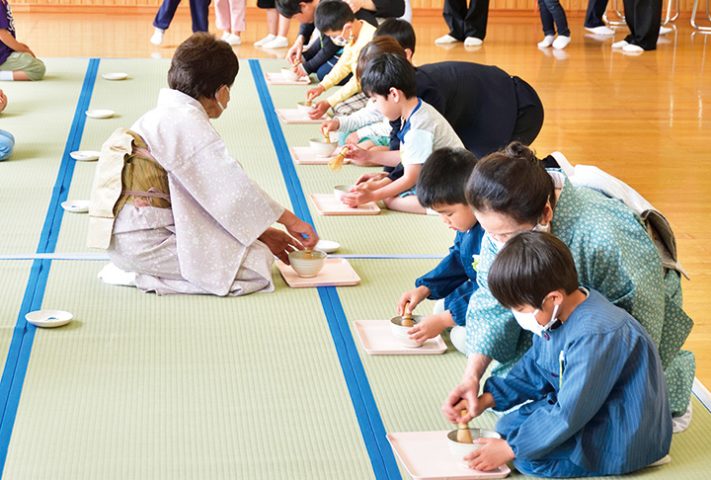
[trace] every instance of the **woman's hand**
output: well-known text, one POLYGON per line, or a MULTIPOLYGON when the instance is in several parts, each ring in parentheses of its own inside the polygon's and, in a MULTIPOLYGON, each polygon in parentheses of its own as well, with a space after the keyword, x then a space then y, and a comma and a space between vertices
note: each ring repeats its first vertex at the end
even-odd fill
POLYGON ((294 215, 289 221, 285 222, 284 225, 288 232, 295 238, 299 239, 304 248, 313 249, 318 242, 318 237, 311 225, 303 221, 294 215))
POLYGON ((285 232, 270 226, 259 238, 270 250, 277 257, 284 263, 289 264, 288 254, 291 252, 299 249, 303 249, 302 243, 285 232))

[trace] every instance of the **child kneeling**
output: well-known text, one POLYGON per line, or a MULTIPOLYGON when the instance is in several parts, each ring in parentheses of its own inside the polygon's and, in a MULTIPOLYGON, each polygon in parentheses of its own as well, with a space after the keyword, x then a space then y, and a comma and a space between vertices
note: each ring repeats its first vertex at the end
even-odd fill
POLYGON ((438 300, 434 314, 424 318, 408 332, 414 341, 423 342, 438 335, 447 328, 452 327, 450 338, 454 346, 465 354, 465 320, 470 297, 477 288, 477 264, 484 233, 465 197, 465 187, 478 159, 468 150, 441 149, 434 152, 426 161, 418 177, 417 196, 421 206, 435 210, 447 226, 457 232, 449 254, 432 270, 415 281, 416 288, 403 294, 398 305, 398 312, 401 316, 406 311, 411 312, 425 298, 438 300))
POLYGON ((25 44, 17 41, 12 13, 11 9, 6 0, 0 0, 0 80, 11 81, 30 80, 34 81, 43 79, 45 72, 45 65, 41 60, 37 59, 31 49, 25 44))
MULTIPOLYGON (((405 170, 402 176, 396 180, 378 177, 371 181, 358 184, 353 191, 343 197, 343 202, 352 207, 357 207, 365 203, 382 200, 389 209, 413 213, 426 213, 425 209, 418 201, 416 195, 417 179, 421 169, 432 152, 441 148, 464 148, 463 144, 446 119, 433 107, 416 96, 415 69, 404 56, 392 53, 385 53, 368 61, 360 78, 363 92, 370 97, 382 114, 391 122, 400 119, 402 123, 398 136, 400 143, 400 151, 376 152, 368 155, 374 164, 395 167, 401 162, 405 170)), ((355 148, 348 153, 349 158, 363 151, 355 148)))
MULTIPOLYGON (((571 253, 562 241, 547 233, 527 232, 511 237, 493 263, 488 278, 488 285, 500 304, 511 309, 520 327, 534 333, 533 345, 513 368, 507 377, 493 377, 486 381, 482 394, 469 412, 476 416, 488 408, 503 411, 529 401, 499 420, 496 429, 504 439, 480 440, 481 448, 466 458, 471 468, 490 470, 512 460, 516 468, 524 474, 548 477, 575 477, 625 474, 645 467, 664 458, 669 452, 672 434, 672 423, 663 370, 657 348, 641 324, 625 311, 615 306, 598 293, 578 286, 577 273, 571 253)), ((450 414, 450 420, 458 420, 450 414)))

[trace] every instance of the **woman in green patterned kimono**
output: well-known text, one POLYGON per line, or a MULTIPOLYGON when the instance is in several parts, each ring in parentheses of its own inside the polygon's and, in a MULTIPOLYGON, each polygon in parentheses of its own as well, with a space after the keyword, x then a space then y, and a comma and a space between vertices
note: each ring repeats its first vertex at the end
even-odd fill
MULTIPOLYGON (((659 349, 665 373, 673 415, 681 418, 689 406, 695 367, 693 353, 681 349, 693 326, 691 318, 683 311, 679 272, 664 269, 659 253, 638 216, 622 202, 589 188, 573 186, 562 172, 545 169, 532 151, 523 145, 515 142, 479 161, 467 185, 467 198, 486 234, 483 239, 477 277, 479 288, 471 297, 467 317, 467 348, 469 359, 463 380, 451 393, 443 407, 446 412, 454 411, 461 400, 466 400, 472 413, 479 391, 479 382, 492 360, 496 361, 492 375, 504 375, 531 345, 531 335, 520 328, 509 310, 505 309, 495 300, 487 286, 488 271, 496 255, 508 238, 520 232, 534 230, 550 231, 569 247, 574 257, 581 285, 597 290, 613 303, 630 313, 645 327, 659 349)), ((685 427, 682 422, 674 425, 678 430, 685 427)), ((471 414, 461 418, 468 422, 471 414)))

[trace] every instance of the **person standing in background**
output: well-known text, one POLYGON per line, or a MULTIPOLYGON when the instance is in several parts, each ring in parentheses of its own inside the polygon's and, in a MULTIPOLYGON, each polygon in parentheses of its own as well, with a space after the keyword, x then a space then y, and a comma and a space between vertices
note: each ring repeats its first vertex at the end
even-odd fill
POLYGON ((279 14, 276 9, 275 0, 257 0, 257 4, 258 8, 266 10, 266 14, 268 31, 268 35, 260 40, 255 42, 253 46, 269 49, 274 49, 285 48, 289 46, 287 35, 289 27, 290 19, 279 14))
POLYGON ((218 29, 223 30, 223 34, 221 39, 231 45, 235 46, 241 44, 241 32, 244 32, 246 28, 246 0, 215 0, 216 24, 218 29))
MULTIPOLYGON (((169 28, 181 0, 163 0, 154 20, 153 25, 155 29, 149 41, 154 45, 158 46, 163 43, 164 33, 169 28)), ((208 32, 208 21, 210 0, 190 0, 190 9, 192 21, 192 32, 208 32)))
POLYGON ((463 41, 465 47, 473 47, 482 45, 486 32, 488 16, 489 0, 471 0, 467 9, 467 0, 445 0, 443 12, 443 16, 450 29, 449 33, 436 39, 435 45, 445 45, 463 41))

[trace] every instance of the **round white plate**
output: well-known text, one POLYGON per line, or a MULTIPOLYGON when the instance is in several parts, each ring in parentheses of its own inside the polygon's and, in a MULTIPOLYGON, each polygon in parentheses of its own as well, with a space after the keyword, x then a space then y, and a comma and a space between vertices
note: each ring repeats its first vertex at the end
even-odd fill
POLYGON ((63 326, 69 323, 73 319, 73 315, 70 312, 58 310, 37 310, 26 314, 25 317, 28 322, 38 327, 51 328, 63 326))
POLYGON ((61 203, 62 208, 66 211, 73 213, 88 213, 90 204, 89 200, 68 200, 61 203))
POLYGON ((128 74, 124 72, 109 72, 111 73, 106 73, 102 74, 102 78, 108 80, 123 80, 128 78, 128 74))
POLYGON ((328 253, 334 253, 340 248, 340 244, 334 241, 326 240, 319 240, 319 241, 314 249, 319 250, 328 253))
POLYGON ((75 151, 70 153, 71 158, 77 161, 95 161, 99 159, 100 153, 99 151, 93 151, 88 150, 84 151, 75 151))
POLYGON ((88 110, 85 112, 88 117, 98 119, 102 119, 111 118, 116 113, 112 110, 106 109, 95 109, 91 110, 88 110))

